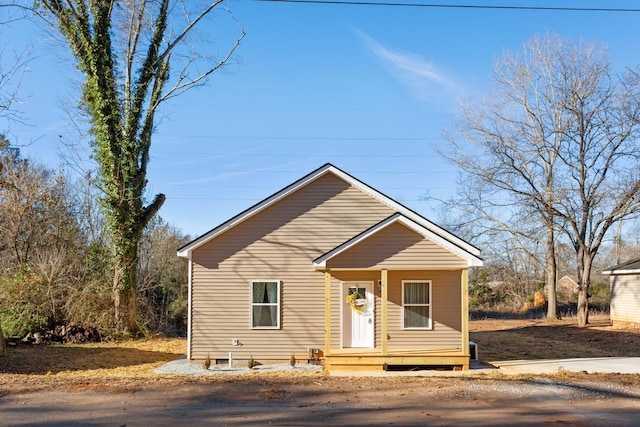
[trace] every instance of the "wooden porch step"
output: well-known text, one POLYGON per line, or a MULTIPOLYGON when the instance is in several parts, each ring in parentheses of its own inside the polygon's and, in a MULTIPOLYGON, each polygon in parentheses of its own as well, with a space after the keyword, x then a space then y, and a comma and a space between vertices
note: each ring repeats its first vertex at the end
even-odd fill
POLYGON ((325 357, 325 370, 330 371, 383 371, 388 366, 449 366, 463 370, 467 370, 469 366, 469 355, 438 355, 434 354, 410 355, 353 354, 355 355, 339 354, 325 357))

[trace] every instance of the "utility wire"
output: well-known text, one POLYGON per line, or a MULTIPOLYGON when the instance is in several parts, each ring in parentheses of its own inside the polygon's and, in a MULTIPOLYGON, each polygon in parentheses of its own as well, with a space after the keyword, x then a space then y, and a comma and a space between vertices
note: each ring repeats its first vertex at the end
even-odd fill
POLYGON ((260 2, 291 3, 303 3, 312 4, 335 5, 373 6, 396 7, 446 8, 469 9, 529 10, 530 11, 573 11, 596 12, 628 12, 635 13, 640 12, 640 9, 620 8, 573 7, 543 6, 521 6, 499 5, 473 5, 451 4, 421 3, 378 2, 364 1, 338 0, 253 0, 260 2))

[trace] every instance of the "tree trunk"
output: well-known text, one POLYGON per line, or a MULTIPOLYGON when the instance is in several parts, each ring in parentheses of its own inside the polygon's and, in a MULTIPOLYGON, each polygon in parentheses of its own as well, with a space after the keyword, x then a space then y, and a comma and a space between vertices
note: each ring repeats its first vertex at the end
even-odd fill
POLYGON ((546 281, 548 297, 547 304, 547 319, 557 319, 557 294, 556 290, 557 268, 553 224, 547 224, 546 258, 546 263, 545 267, 546 273, 546 281))
POLYGON ((588 303, 591 267, 595 254, 589 252, 582 247, 578 252, 578 283, 579 287, 578 296, 577 314, 578 322, 578 327, 586 327, 588 324, 589 307, 588 303))
POLYGON ((5 356, 6 352, 6 342, 4 338, 2 328, 0 324, 0 357, 1 357, 5 356))
POLYGON ((578 294, 577 316, 578 320, 578 327, 583 327, 587 326, 588 322, 588 285, 582 284, 579 289, 578 294))

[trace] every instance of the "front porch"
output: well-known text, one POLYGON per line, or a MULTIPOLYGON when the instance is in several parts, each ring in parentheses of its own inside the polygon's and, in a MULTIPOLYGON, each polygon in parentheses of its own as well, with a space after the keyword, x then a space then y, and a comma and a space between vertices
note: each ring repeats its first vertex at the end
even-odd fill
POLYGON ((391 367, 402 367, 425 366, 444 369, 465 370, 469 369, 470 357, 468 335, 468 318, 467 299, 468 273, 465 268, 456 272, 416 271, 389 271, 384 268, 377 271, 332 270, 325 268, 325 346, 322 350, 323 363, 327 372, 346 371, 383 371, 391 367), (401 307, 400 278, 405 277, 419 277, 422 275, 432 277, 437 284, 437 289, 450 288, 450 293, 454 298, 442 298, 438 291, 433 303, 449 301, 448 310, 441 310, 437 306, 431 328, 422 330, 403 329, 399 323, 401 307), (362 277, 377 282, 373 317, 376 332, 370 346, 350 346, 345 337, 344 319, 347 315, 344 308, 333 310, 336 306, 344 307, 345 290, 351 284, 353 279, 362 277), (389 322, 391 306, 394 310, 392 326, 389 322), (394 295, 390 296, 390 285, 394 286, 394 295), (445 311, 447 318, 442 317, 445 311), (333 285, 337 279, 339 284, 333 285), (390 345, 392 338, 394 344, 390 345))

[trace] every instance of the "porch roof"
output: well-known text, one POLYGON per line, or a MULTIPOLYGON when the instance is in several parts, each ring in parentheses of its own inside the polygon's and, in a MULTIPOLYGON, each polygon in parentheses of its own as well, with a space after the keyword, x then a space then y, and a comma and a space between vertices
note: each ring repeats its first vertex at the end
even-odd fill
POLYGON ((313 266, 317 269, 323 269, 327 267, 327 262, 346 251, 357 246, 370 237, 375 235, 393 224, 400 224, 412 230, 423 237, 433 242, 449 252, 457 256, 466 262, 467 267, 483 266, 483 261, 479 256, 479 252, 476 248, 469 245, 460 245, 458 239, 448 239, 400 213, 395 213, 379 223, 350 239, 333 249, 317 258, 313 262, 313 266))

